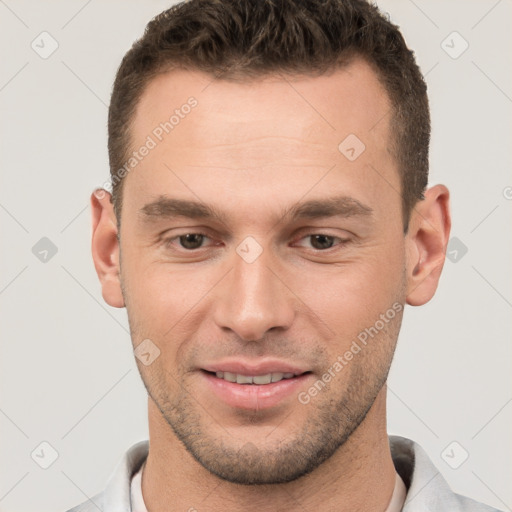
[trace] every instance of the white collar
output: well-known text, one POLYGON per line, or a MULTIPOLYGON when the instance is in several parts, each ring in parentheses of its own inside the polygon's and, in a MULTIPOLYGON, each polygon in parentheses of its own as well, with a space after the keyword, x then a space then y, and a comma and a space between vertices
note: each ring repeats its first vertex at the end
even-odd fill
MULTIPOLYGON (((148 512, 143 498, 142 489, 142 474, 145 463, 145 461, 131 479, 130 493, 131 499, 131 506, 132 512, 148 512)), ((384 512, 399 512, 402 510, 405 500, 407 492, 406 486, 400 476, 395 472, 396 476, 394 490, 388 506, 384 512)))

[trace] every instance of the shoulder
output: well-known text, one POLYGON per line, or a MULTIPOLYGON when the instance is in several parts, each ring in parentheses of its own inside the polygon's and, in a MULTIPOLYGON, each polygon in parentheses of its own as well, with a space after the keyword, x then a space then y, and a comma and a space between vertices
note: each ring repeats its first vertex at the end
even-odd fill
POLYGON ((389 440, 391 453, 396 470, 404 482, 408 490, 406 500, 402 512, 418 512, 422 511, 451 512, 501 512, 496 509, 465 496, 454 493, 440 472, 435 466, 423 448, 417 443, 409 439, 399 436, 390 435, 389 440))
POLYGON ((104 510, 101 504, 103 500, 103 491, 85 502, 70 509, 66 512, 97 512, 99 508, 99 510, 104 510))
POLYGON ((104 490, 98 493, 88 500, 68 510, 67 512, 99 512, 97 511, 107 512, 114 510, 117 512, 130 512, 131 508, 130 501, 130 491, 131 479, 133 475, 140 467, 147 457, 150 443, 146 440, 133 445, 122 457, 108 481, 104 490))

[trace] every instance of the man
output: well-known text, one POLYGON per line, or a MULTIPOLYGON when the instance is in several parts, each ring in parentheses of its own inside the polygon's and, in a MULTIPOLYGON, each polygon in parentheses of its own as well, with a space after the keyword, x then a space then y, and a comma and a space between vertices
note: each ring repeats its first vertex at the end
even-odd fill
POLYGON ((177 5, 155 18, 124 58, 115 81, 109 113, 109 152, 113 194, 98 189, 91 197, 93 216, 92 253, 106 303, 114 307, 126 307, 137 362, 148 396, 150 440, 131 447, 104 491, 72 511, 256 511, 301 510, 332 511, 493 510, 452 492, 418 443, 386 432, 386 381, 397 341, 405 304, 420 306, 433 298, 442 269, 450 230, 449 191, 440 184, 427 189, 430 122, 425 82, 397 27, 364 0, 260 0, 193 0, 177 5))

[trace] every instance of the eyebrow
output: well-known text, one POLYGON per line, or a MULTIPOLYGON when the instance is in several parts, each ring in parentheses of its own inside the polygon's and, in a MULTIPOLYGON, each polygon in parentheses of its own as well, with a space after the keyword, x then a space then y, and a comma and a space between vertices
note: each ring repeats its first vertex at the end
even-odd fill
MULTIPOLYGON (((357 216, 362 217, 368 217, 372 215, 373 209, 357 200, 347 196, 336 196, 324 199, 318 199, 297 203, 282 211, 278 217, 280 221, 287 220, 313 219, 338 216, 344 218, 357 216)), ((157 199, 143 206, 140 210, 143 220, 170 219, 177 217, 184 217, 194 219, 205 219, 216 220, 224 224, 228 224, 228 215, 211 205, 196 201, 178 199, 160 195, 157 199)))

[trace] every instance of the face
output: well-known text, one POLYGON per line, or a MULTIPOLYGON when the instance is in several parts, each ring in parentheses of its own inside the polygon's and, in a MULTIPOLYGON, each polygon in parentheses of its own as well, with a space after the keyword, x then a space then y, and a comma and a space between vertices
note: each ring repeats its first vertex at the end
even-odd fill
MULTIPOLYGON (((362 422, 386 381, 397 338, 408 288, 408 255, 402 221, 399 174, 390 152, 389 99, 371 69, 362 61, 356 61, 328 76, 308 78, 274 76, 246 83, 218 81, 198 72, 174 71, 152 80, 139 103, 132 128, 132 150, 149 147, 125 177, 120 234, 120 280, 134 347, 145 341, 146 364, 137 361, 147 391, 165 425, 204 468, 228 481, 244 484, 288 482, 310 472, 335 453, 362 422)), ((103 295, 113 305, 114 291, 103 295)))

